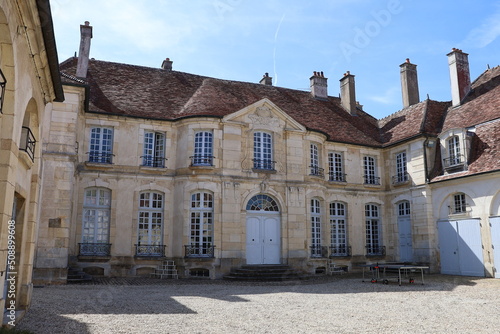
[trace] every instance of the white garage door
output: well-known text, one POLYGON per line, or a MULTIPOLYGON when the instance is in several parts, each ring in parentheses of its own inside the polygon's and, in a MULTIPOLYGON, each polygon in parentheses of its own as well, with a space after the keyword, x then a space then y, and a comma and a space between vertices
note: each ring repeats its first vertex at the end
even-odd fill
POLYGON ((491 235, 493 251, 494 259, 495 274, 495 278, 500 278, 500 217, 491 217, 490 219, 491 235))
POLYGON ((474 219, 468 220, 444 221, 438 221, 439 243, 441 258, 441 273, 448 274, 470 276, 484 276, 484 267, 481 237, 481 233, 480 220, 474 219))

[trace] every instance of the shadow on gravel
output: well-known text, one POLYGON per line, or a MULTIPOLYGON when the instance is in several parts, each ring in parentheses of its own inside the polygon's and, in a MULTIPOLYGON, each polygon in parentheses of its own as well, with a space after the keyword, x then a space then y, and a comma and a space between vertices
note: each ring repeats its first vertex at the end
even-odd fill
POLYGON ((221 280, 202 280, 190 279, 168 280, 133 278, 118 279, 114 278, 97 280, 91 283, 41 287, 35 288, 32 305, 25 319, 21 321, 19 328, 33 330, 37 333, 91 333, 92 329, 85 322, 86 315, 98 315, 104 317, 108 315, 144 315, 167 314, 192 315, 198 313, 190 308, 192 299, 202 297, 203 308, 217 310, 218 302, 235 303, 244 303, 250 301, 244 297, 254 295, 297 293, 311 296, 320 294, 395 293, 397 298, 401 298, 401 292, 436 291, 451 291, 461 285, 473 286, 482 278, 441 275, 426 275, 424 286, 417 278, 413 284, 403 283, 400 287, 397 282, 392 281, 387 284, 378 283, 362 282, 362 276, 357 274, 348 274, 339 276, 324 276, 304 281, 282 282, 236 282, 221 280))

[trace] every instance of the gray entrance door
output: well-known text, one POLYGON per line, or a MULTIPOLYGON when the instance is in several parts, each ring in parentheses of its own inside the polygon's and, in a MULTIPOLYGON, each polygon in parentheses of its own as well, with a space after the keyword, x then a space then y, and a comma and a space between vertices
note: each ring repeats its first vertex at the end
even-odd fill
POLYGON ((399 216, 398 219, 399 241, 400 259, 401 262, 413 262, 412 236, 410 216, 399 216))
POLYGON ((495 278, 500 278, 500 217, 491 217, 490 220, 491 235, 493 251, 494 260, 495 274, 495 278))
POLYGON ((246 252, 247 264, 280 264, 280 218, 279 213, 257 213, 253 214, 249 213, 247 216, 246 227, 246 252))
POLYGON ((470 276, 484 276, 484 265, 482 251, 482 247, 480 225, 480 220, 474 219, 468 220, 446 221, 438 221, 439 242, 441 265, 441 273, 446 274, 470 276))

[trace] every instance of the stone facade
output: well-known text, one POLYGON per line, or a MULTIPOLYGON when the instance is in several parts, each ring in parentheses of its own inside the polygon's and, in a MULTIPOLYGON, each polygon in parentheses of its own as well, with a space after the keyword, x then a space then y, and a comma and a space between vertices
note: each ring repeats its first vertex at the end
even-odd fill
MULTIPOLYGON (((202 77, 172 70, 172 63, 157 69, 91 60, 82 73, 91 73, 85 77, 75 77, 78 59, 72 58, 61 64, 66 98, 65 103, 54 103, 43 119, 48 129, 44 136, 43 173, 44 185, 35 277, 40 282, 64 282, 68 265, 95 275, 116 276, 148 276, 165 259, 174 260, 181 277, 202 275, 218 279, 243 264, 285 264, 312 273, 324 271, 330 261, 357 270, 357 264, 396 261, 428 264, 434 273, 441 269, 438 221, 451 216, 449 211, 442 217, 442 203, 462 191, 468 195, 468 204, 482 220, 498 213, 484 211, 484 199, 498 203, 493 187, 484 193, 473 189, 498 178, 498 165, 486 170, 477 169, 474 159, 492 159, 488 151, 476 149, 484 137, 482 124, 498 117, 498 104, 481 106, 493 113, 487 117, 447 127, 455 112, 450 103, 427 100, 415 104, 418 91, 413 91, 411 105, 382 120, 375 120, 354 103, 354 76, 348 73, 343 78, 349 81, 349 93, 344 100, 327 95, 327 81, 322 72, 316 72, 311 79, 311 93, 273 87, 267 79, 262 85, 202 77), (464 145, 456 152, 468 157, 464 175, 444 164, 451 162, 449 136, 456 136, 464 145), (471 191, 456 188, 465 175, 471 191), (476 139, 467 140, 472 124, 478 128, 476 139)), ((482 261, 484 270, 481 276, 494 274, 494 261, 486 249, 482 261)), ((499 95, 491 88, 478 99, 499 95)), ((497 78, 499 70, 488 72, 481 77, 497 78)), ((477 100, 462 101, 462 111, 477 100)), ((477 82, 470 87, 478 92, 483 88, 477 82)), ((483 241, 488 244, 488 231, 484 228, 483 241)), ((88 22, 81 28, 90 36, 88 22)), ((403 89, 415 90, 415 84, 403 89)))
POLYGON ((62 101, 63 95, 59 73, 49 5, 48 1, 28 1, 18 2, 1 0, 0 5, 0 69, 3 75, 0 80, 6 84, 0 112, 0 275, 0 289, 2 293, 0 301, 0 309, 15 307, 16 310, 26 310, 30 304, 32 289, 32 275, 39 218, 41 179, 41 150, 39 142, 43 134, 43 119, 46 105, 55 99, 62 101))

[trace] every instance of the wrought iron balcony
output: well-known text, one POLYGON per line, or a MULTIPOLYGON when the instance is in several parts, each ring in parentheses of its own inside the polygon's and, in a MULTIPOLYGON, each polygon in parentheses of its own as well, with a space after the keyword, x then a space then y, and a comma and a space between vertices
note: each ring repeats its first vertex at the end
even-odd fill
POLYGON ((465 159, 463 155, 462 154, 458 154, 456 155, 452 155, 447 158, 443 158, 443 166, 446 170, 453 169, 458 168, 456 169, 463 168, 465 164, 465 159))
POLYGON ((79 255, 82 256, 110 256, 110 250, 111 244, 105 243, 79 243, 79 255))
POLYGON ((366 246, 366 255, 369 256, 385 256, 386 254, 385 246, 366 246))
POLYGON ((312 245, 310 246, 311 252, 311 257, 316 258, 322 258, 327 257, 327 248, 326 246, 318 245, 312 245))
POLYGON ((275 169, 275 167, 276 161, 272 161, 267 159, 253 159, 253 169, 259 170, 263 170, 274 171, 275 169))
POLYGON ((380 185, 380 177, 378 177, 370 175, 364 175, 364 184, 375 185, 380 185))
POLYGON ((185 245, 185 257, 190 258, 212 258, 216 255, 214 255, 214 251, 216 246, 206 245, 185 245))
POLYGON ((216 157, 209 155, 196 155, 190 157, 191 161, 191 166, 213 166, 213 159, 216 157))
POLYGON ((35 138, 30 128, 24 126, 22 127, 21 136, 21 140, 19 149, 26 152, 32 161, 34 161, 35 148, 36 142, 35 138))
POLYGON ((5 94, 6 84, 7 82, 5 77, 3 73, 0 68, 0 114, 3 113, 3 103, 5 94))
POLYGON ((312 165, 308 167, 310 167, 310 174, 311 176, 324 177, 324 169, 319 167, 320 166, 312 165))
POLYGON ((165 255, 165 249, 166 245, 145 245, 137 244, 135 245, 136 249, 135 255, 137 256, 150 257, 164 257, 165 255))
POLYGON ((330 246, 330 257, 334 257, 351 256, 351 246, 343 245, 345 246, 330 246))
POLYGON ((329 174, 329 181, 338 182, 346 182, 346 174, 344 173, 338 172, 334 172, 330 171, 329 174))
POLYGON ((115 156, 111 153, 105 152, 91 151, 93 152, 87 152, 89 155, 89 159, 88 161, 93 163, 97 163, 112 164, 112 157, 115 156))
POLYGON ((392 177, 392 184, 394 185, 403 184, 409 181, 409 174, 407 173, 398 173, 397 175, 393 176, 392 177))
POLYGON ((140 157, 143 159, 143 163, 142 166, 148 167, 161 168, 165 168, 165 162, 169 159, 167 159, 163 157, 143 156, 140 157))

